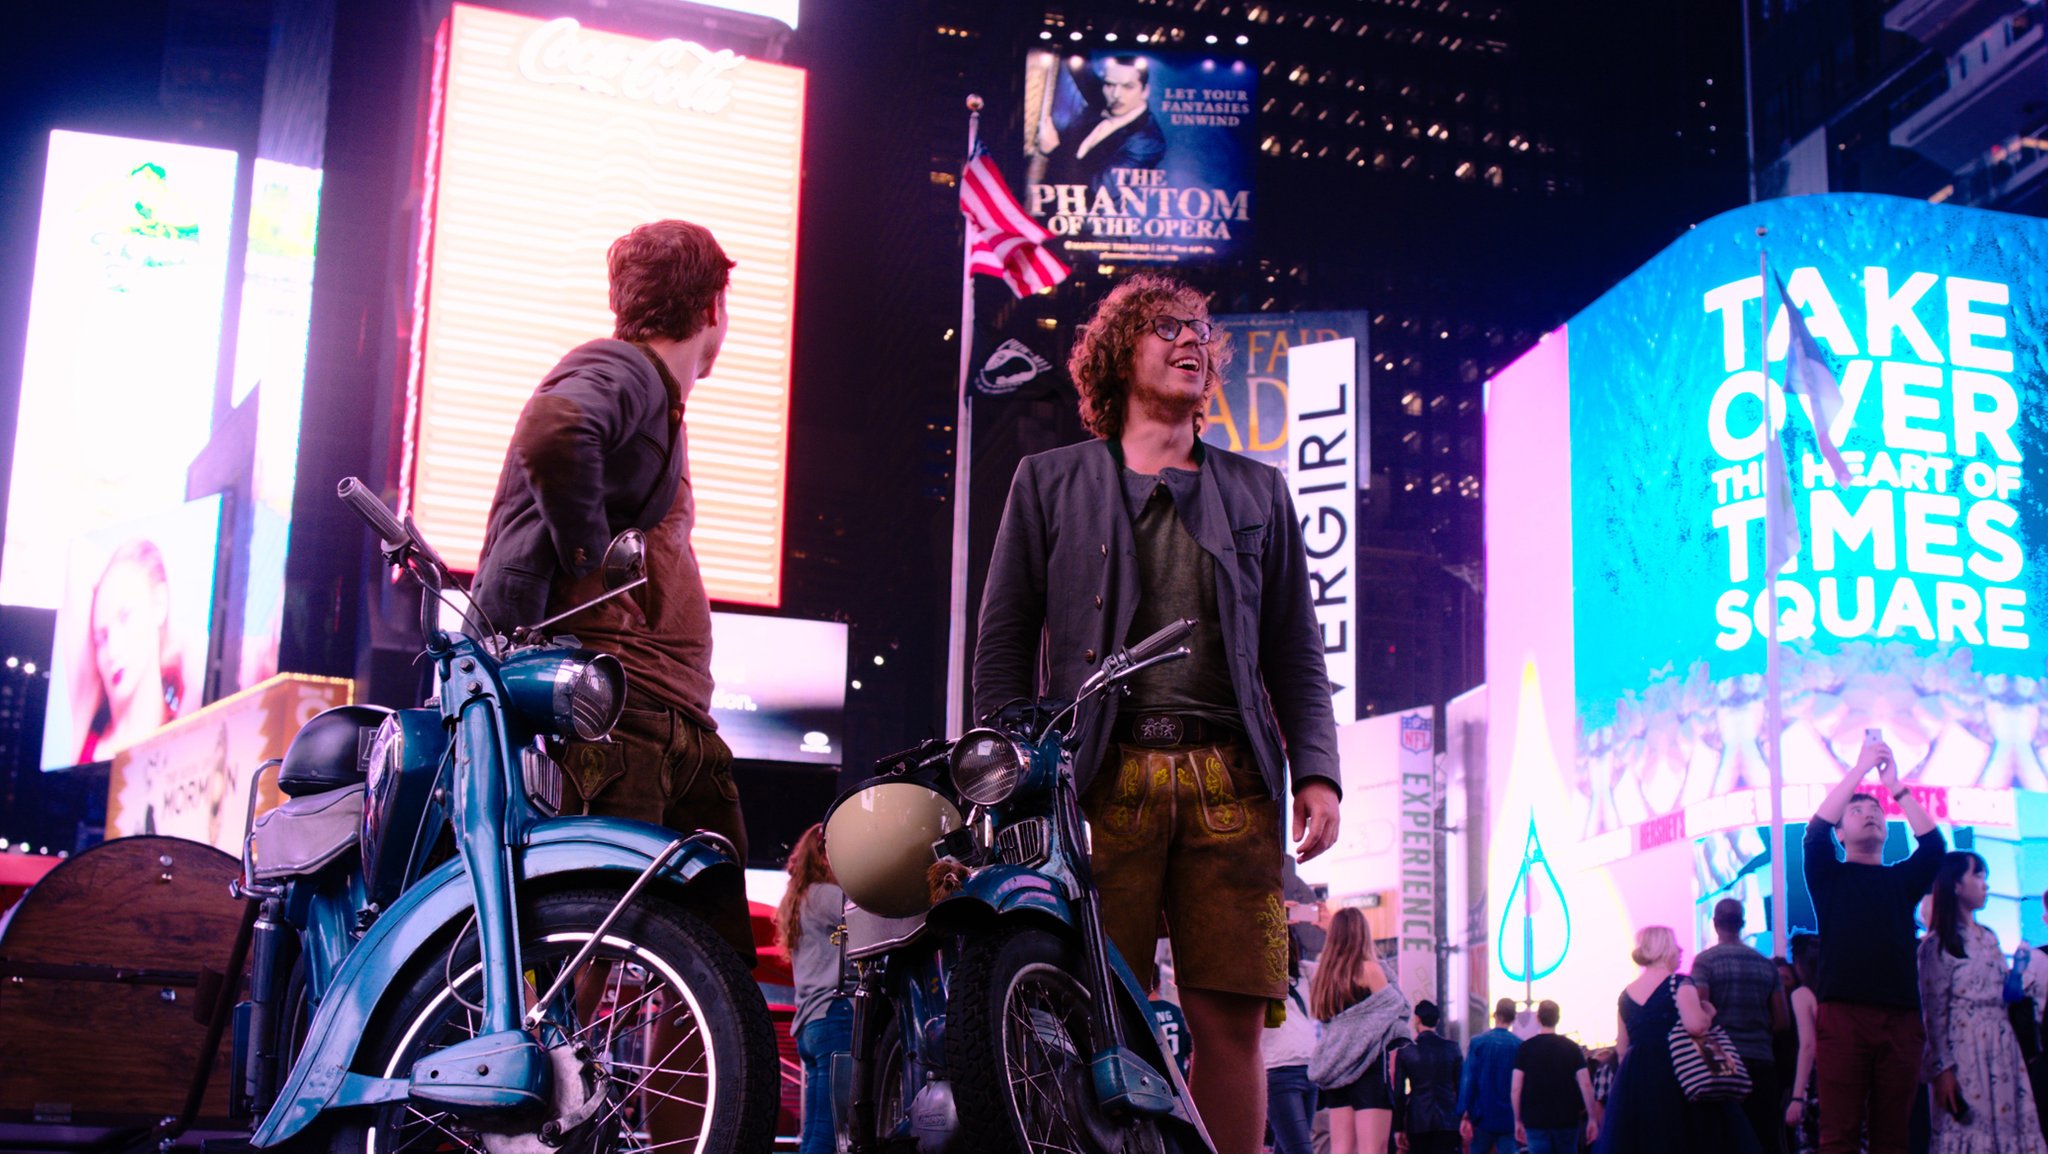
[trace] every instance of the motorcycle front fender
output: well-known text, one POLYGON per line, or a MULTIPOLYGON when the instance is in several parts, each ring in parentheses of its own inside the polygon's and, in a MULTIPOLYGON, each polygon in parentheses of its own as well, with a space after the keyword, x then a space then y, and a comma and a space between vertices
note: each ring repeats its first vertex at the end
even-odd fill
POLYGON ((952 929, 966 929, 993 918, 1028 915, 1051 920, 1071 932, 1077 923, 1063 883, 1048 874, 1025 867, 999 864, 981 868, 965 879, 959 890, 934 906, 927 918, 929 923, 952 929))
MULTIPOLYGON (((1055 876, 1030 868, 1010 865, 992 865, 976 871, 965 880, 959 890, 932 908, 927 921, 950 930, 968 931, 995 921, 1021 916, 1057 923, 1054 928, 1071 935, 1080 934, 1076 915, 1066 895, 1065 884, 1055 876)), ((1109 947, 1112 971, 1134 1006, 1149 1006, 1149 999, 1141 990, 1133 972, 1111 943, 1109 947)))
MULTIPOLYGON (((994 922, 1015 917, 1032 918, 1068 935, 1079 936, 1077 918, 1061 880, 1038 870, 1014 865, 992 865, 976 871, 963 882, 960 889, 933 907, 927 918, 929 924, 954 931, 970 932, 994 922)), ((1112 943, 1108 945, 1112 972, 1133 1006, 1149 1007, 1149 997, 1142 991, 1133 972, 1112 943)))
MULTIPOLYGON (((347 956, 309 1025, 307 1040, 275 1102, 250 1139, 253 1147, 269 1147, 290 1140, 331 1107, 387 1098, 392 1088, 352 1087, 347 1101, 338 1102, 373 1016, 423 952, 459 930, 474 908, 471 890, 459 860, 453 858, 410 887, 373 924, 347 956)), ((587 878, 623 888, 655 859, 678 834, 655 825, 612 818, 570 817, 535 824, 518 856, 517 881, 522 887, 539 880, 568 881, 587 878)), ((742 865, 729 857, 721 840, 692 836, 658 874, 658 883, 672 894, 687 893, 687 905, 728 936, 734 905, 743 921, 746 911, 742 865)), ((751 961, 755 949, 749 936, 740 955, 751 961)))

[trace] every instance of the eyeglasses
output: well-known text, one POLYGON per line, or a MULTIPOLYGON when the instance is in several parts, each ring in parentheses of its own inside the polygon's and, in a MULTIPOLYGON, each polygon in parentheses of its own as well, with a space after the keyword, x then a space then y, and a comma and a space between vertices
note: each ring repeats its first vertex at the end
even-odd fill
POLYGON ((1170 342, 1176 340, 1185 326, 1193 332, 1197 344, 1206 345, 1210 341, 1214 328, 1210 321, 1197 319, 1186 319, 1163 315, 1152 319, 1151 324, 1152 331, 1162 339, 1170 342))

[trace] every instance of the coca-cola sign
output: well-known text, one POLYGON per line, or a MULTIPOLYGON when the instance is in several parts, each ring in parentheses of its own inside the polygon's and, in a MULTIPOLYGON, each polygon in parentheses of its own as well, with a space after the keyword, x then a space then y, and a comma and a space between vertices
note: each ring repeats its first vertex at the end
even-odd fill
POLYGON ((563 17, 548 22, 528 35, 519 52, 519 69, 525 78, 536 83, 574 85, 594 93, 692 112, 717 114, 731 103, 734 86, 729 73, 745 59, 729 50, 712 51, 696 43, 673 38, 652 42, 587 34, 573 18, 563 17))

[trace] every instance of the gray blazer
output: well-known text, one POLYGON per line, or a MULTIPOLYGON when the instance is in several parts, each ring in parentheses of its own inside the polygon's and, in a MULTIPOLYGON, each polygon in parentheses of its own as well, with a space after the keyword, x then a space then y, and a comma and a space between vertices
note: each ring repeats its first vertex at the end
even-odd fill
MULTIPOLYGON (((1119 462, 1108 441, 1097 439, 1026 457, 1018 467, 1000 525, 983 596, 973 674, 973 712, 980 719, 1018 697, 1068 697, 1127 637, 1140 595, 1135 535, 1124 501, 1119 462)), ((1200 517, 1187 527, 1214 560, 1224 648, 1243 724, 1272 797, 1285 800, 1288 770, 1296 788, 1308 778, 1323 778, 1342 793, 1323 639, 1314 615, 1301 529, 1282 475, 1269 466, 1200 442, 1200 517)), ((1085 791, 1107 749, 1116 706, 1114 699, 1075 735, 1077 786, 1085 791)))

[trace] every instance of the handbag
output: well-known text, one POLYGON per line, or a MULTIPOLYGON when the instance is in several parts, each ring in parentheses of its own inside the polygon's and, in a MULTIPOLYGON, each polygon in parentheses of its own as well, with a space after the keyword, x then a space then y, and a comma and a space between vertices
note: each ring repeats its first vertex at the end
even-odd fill
POLYGON ((2023 944, 2015 952, 2005 976, 2002 993, 2006 1011, 2024 1060, 2031 1064, 2041 1053, 2040 1023, 2035 1014, 2035 1002, 2025 989, 2024 978, 2032 951, 2023 944))
MULTIPOLYGON (((1698 1036, 1688 1033, 1681 1020, 1673 1026, 1668 1037, 1673 1066, 1679 1086, 1690 1102, 1736 1101, 1748 1096, 1752 1087, 1752 1080, 1725 1030, 1716 1024, 1698 1036)), ((1675 998, 1678 979, 1671 979, 1675 998)))

